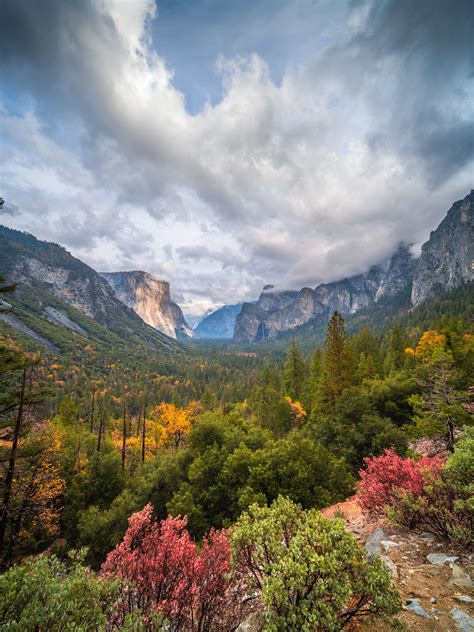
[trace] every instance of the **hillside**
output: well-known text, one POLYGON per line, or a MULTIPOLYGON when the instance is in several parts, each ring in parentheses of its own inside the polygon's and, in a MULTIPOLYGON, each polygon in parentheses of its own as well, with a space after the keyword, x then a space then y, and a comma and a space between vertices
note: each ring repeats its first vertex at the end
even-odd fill
POLYGON ((110 286, 98 273, 56 244, 40 241, 33 236, 0 226, 1 273, 8 282, 17 284, 17 291, 8 299, 13 308, 11 315, 1 315, 3 322, 15 327, 18 320, 25 324, 28 328, 60 349, 66 349, 71 341, 82 338, 86 340, 119 345, 137 344, 164 351, 175 351, 179 349, 177 343, 148 325, 134 312, 116 299, 110 286))

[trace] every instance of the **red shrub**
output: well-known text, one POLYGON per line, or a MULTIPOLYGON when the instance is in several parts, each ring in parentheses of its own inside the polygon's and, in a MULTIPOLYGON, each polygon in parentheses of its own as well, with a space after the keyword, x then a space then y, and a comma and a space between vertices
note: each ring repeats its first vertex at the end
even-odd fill
POLYGON ((152 507, 149 503, 143 510, 132 515, 129 519, 129 527, 122 542, 108 556, 102 568, 102 574, 109 576, 117 576, 124 579, 122 606, 122 614, 140 608, 146 619, 154 612, 163 613, 173 622, 173 630, 227 630, 233 617, 233 625, 241 613, 240 599, 242 587, 229 578, 230 564, 230 550, 227 531, 212 531, 204 540, 200 553, 186 530, 187 517, 167 518, 159 526, 152 518, 152 507))
POLYGON ((359 472, 360 480, 357 493, 357 499, 362 508, 371 513, 381 515, 386 513, 387 506, 395 503, 398 497, 405 492, 411 492, 416 495, 421 495, 428 476, 435 477, 444 463, 444 459, 437 456, 433 457, 424 456, 419 461, 409 458, 401 458, 394 452, 386 449, 383 455, 376 457, 365 457, 366 468, 359 472))

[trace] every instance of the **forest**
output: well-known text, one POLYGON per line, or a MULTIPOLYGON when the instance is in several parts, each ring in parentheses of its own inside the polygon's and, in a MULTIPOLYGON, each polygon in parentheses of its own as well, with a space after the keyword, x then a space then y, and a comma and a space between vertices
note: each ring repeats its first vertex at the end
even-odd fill
POLYGON ((176 353, 159 353, 138 345, 127 350, 72 343, 61 355, 42 350, 18 336, 13 339, 4 327, 0 341, 1 496, 0 523, 0 627, 10 630, 166 630, 215 631, 235 630, 250 613, 261 612, 265 630, 342 630, 361 620, 384 619, 394 622, 402 604, 381 559, 367 557, 338 519, 326 519, 318 511, 356 494, 367 511, 387 515, 395 524, 431 532, 465 547, 472 539, 473 433, 469 389, 473 384, 474 336, 468 319, 426 310, 381 327, 361 326, 350 334, 340 313, 333 313, 323 341, 295 338, 277 346, 256 346, 253 351, 233 345, 197 344, 176 353), (417 440, 439 436, 445 441, 447 457, 419 457, 414 450, 417 440))

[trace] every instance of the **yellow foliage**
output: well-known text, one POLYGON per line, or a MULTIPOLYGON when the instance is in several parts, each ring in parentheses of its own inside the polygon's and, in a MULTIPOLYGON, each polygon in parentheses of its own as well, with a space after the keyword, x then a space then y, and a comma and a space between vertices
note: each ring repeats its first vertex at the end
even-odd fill
POLYGON ((410 357, 414 357, 415 355, 415 351, 413 348, 409 347, 406 347, 404 351, 405 356, 410 357))
POLYGON ((302 405, 299 401, 294 401, 291 397, 287 396, 284 398, 290 409, 290 412, 293 422, 302 423, 306 418, 307 414, 302 405))
POLYGON ((175 448, 179 446, 184 436, 191 429, 190 411, 186 408, 178 408, 175 404, 163 402, 154 408, 151 417, 157 421, 157 427, 160 437, 159 441, 161 446, 173 443, 175 448))
POLYGON ((419 341, 415 351, 415 356, 421 360, 429 355, 434 351, 444 349, 446 345, 446 336, 434 330, 429 330, 424 332, 419 341))

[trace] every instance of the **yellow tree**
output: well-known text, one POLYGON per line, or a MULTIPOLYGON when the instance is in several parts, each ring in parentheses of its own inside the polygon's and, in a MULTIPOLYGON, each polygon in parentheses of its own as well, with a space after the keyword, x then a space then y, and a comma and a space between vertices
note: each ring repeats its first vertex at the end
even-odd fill
POLYGON ((307 414, 301 403, 299 401, 293 400, 289 396, 285 396, 284 400, 287 404, 289 406, 292 423, 294 426, 303 424, 305 422, 307 414))
POLYGON ((191 418, 190 411, 186 408, 181 408, 172 403, 167 403, 163 402, 155 407, 152 416, 156 421, 160 436, 159 441, 161 445, 172 445, 177 449, 182 442, 184 435, 188 433, 191 427, 191 418))

